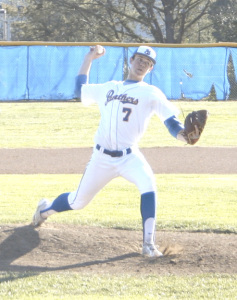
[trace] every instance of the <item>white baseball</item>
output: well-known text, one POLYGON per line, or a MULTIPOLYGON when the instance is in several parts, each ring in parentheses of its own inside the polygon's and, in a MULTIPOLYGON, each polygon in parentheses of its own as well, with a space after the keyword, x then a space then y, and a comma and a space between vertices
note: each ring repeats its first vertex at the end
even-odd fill
POLYGON ((104 50, 105 49, 101 46, 98 46, 97 51, 98 54, 102 54, 104 50))

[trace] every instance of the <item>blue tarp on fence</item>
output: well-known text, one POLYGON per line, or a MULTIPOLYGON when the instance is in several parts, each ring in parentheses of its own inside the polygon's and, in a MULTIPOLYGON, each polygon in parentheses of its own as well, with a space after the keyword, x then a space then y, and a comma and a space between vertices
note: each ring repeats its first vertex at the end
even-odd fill
POLYGON ((27 46, 15 47, 17 46, 12 46, 8 47, 0 47, 0 100, 17 100, 28 99, 27 85, 28 85, 28 74, 27 51, 27 46))
MULTIPOLYGON (((86 46, 40 46, 36 45, 22 46, 0 46, 0 100, 4 101, 19 100, 66 100, 75 98, 74 90, 75 78, 85 55, 90 47, 86 46)), ((227 99, 230 90, 227 74, 227 66, 230 53, 232 54, 236 72, 237 72, 237 50, 234 48, 222 47, 188 48, 177 48, 153 47, 157 53, 157 63, 151 73, 146 76, 145 81, 159 87, 166 95, 168 99, 179 99, 183 97, 198 100, 208 96, 211 90, 214 85, 218 101, 219 100, 227 99)), ((106 55, 99 59, 94 61, 91 69, 90 78, 90 83, 98 83, 105 82, 109 80, 124 80, 124 66, 129 65, 129 60, 136 48, 132 47, 127 48, 123 47, 106 46, 106 55)))
MULTIPOLYGON (((224 48, 215 47, 217 48, 156 48, 157 60, 154 70, 151 74, 147 76, 146 81, 159 87, 166 95, 170 99, 190 98, 194 100, 198 100, 208 96, 213 85, 215 86, 216 94, 218 100, 226 99, 229 92, 229 85, 227 75, 227 71, 228 57, 227 48, 223 47, 224 48)), ((130 55, 134 50, 135 49, 130 49, 130 55)))
POLYGON ((231 56, 232 54, 233 63, 235 71, 235 79, 237 83, 237 49, 235 48, 231 48, 230 50, 231 56))
MULTIPOLYGON (((29 78, 28 82, 29 90, 29 99, 50 99, 54 100, 59 99, 71 99, 75 97, 74 92, 75 82, 75 78, 85 55, 88 51, 88 47, 80 47, 50 46, 39 47, 31 46, 29 49, 29 78)), ((123 48, 117 48, 117 49, 110 47, 107 52, 106 56, 94 61, 91 70, 90 77, 90 81, 94 83, 104 82, 113 79, 121 80, 123 72, 123 48)))

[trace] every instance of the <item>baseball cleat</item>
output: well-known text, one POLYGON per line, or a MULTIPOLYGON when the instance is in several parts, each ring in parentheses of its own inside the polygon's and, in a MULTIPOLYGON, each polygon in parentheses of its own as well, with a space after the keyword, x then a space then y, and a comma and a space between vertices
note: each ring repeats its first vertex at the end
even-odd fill
POLYGON ((143 244, 142 255, 143 255, 147 257, 160 257, 164 255, 158 250, 154 244, 143 243, 145 244, 143 244))
POLYGON ((43 218, 41 215, 41 211, 45 209, 48 206, 49 202, 49 201, 45 199, 41 199, 38 204, 36 211, 33 217, 32 224, 36 227, 40 226, 43 222, 45 222, 47 218, 43 218))

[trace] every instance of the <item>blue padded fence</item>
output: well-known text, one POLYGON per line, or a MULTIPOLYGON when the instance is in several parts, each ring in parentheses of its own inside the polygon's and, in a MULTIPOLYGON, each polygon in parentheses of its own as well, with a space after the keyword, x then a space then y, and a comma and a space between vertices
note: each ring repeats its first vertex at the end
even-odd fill
MULTIPOLYGON (((17 45, 15 46, 0 46, 0 101, 25 100, 69 100, 75 98, 74 90, 75 78, 77 74, 84 57, 90 46, 65 46, 43 45, 17 45)), ((215 87, 217 100, 227 100, 230 90, 227 73, 227 66, 230 54, 232 55, 236 79, 237 77, 237 49, 229 47, 180 48, 162 47, 153 47, 157 53, 157 63, 151 73, 146 76, 145 81, 151 84, 158 86, 166 95, 168 99, 180 99, 183 97, 195 100, 203 99, 209 95, 212 87, 215 87)), ((129 65, 129 61, 136 47, 106 46, 106 55, 99 59, 94 61, 91 70, 89 83, 101 83, 110 80, 124 80, 124 69, 129 65)))

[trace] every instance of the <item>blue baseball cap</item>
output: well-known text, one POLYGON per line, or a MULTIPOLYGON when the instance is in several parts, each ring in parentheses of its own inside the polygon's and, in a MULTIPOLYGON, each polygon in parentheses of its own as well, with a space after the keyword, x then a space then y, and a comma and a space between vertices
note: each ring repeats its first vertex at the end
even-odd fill
POLYGON ((156 64, 156 53, 151 47, 147 46, 139 46, 136 51, 135 51, 133 55, 137 54, 142 55, 150 59, 153 63, 154 64, 156 64))

